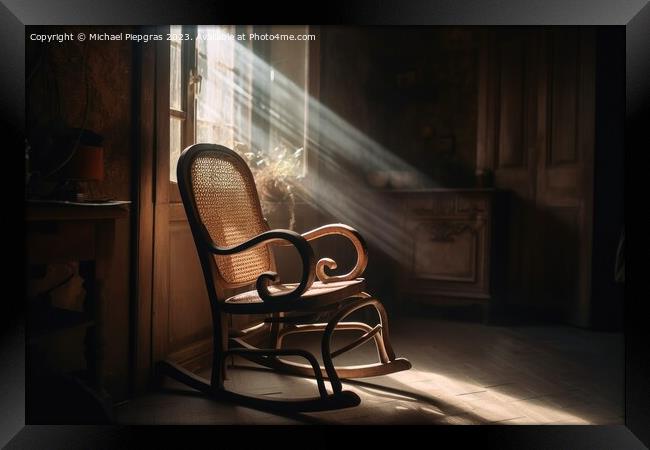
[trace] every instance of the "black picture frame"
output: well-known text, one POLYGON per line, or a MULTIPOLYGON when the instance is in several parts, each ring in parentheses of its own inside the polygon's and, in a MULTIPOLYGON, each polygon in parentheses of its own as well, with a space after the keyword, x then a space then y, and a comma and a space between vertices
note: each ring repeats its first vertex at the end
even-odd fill
MULTIPOLYGON (((647 149, 648 100, 650 89, 650 7, 646 0, 613 1, 603 0, 511 0, 491 1, 467 0, 379 2, 367 0, 352 3, 340 0, 306 4, 301 8, 288 4, 283 8, 276 2, 265 2, 252 6, 243 2, 123 0, 102 1, 4 0, 0 7, 0 46, 2 50, 0 110, 2 117, 4 144, 12 158, 4 160, 3 192, 9 193, 5 206, 15 208, 5 225, 16 227, 12 231, 6 226, 6 233, 22 234, 23 201, 15 186, 23 186, 21 165, 24 155, 25 25, 109 25, 198 24, 212 18, 214 23, 295 23, 369 25, 608 25, 626 27, 626 85, 625 180, 629 184, 632 153, 647 149)), ((150 446, 160 443, 167 447, 195 442, 222 442, 224 429, 213 427, 123 427, 25 426, 24 325, 20 296, 5 293, 22 291, 9 282, 23 278, 21 263, 6 267, 0 343, 0 405, 0 445, 8 444, 8 448, 100 448, 129 447, 144 443, 150 446)), ((507 427, 418 427, 398 431, 416 442, 427 440, 431 445, 451 438, 454 446, 466 443, 507 448, 642 448, 650 441, 650 381, 649 354, 642 293, 636 300, 627 295, 625 304, 626 382, 625 426, 507 427)), ((299 442, 298 430, 280 427, 259 429, 259 437, 246 431, 246 443, 252 445, 251 439, 299 442)), ((386 438, 395 432, 385 427, 368 430, 348 429, 364 446, 386 438)), ((310 429, 305 435, 330 447, 343 440, 326 429, 310 429)), ((627 248, 644 248, 640 235, 630 234, 630 220, 626 218, 627 248)), ((5 255, 5 261, 22 261, 22 247, 18 246, 16 255, 5 255)), ((629 255, 626 270, 626 294, 630 289, 630 259, 629 255)))

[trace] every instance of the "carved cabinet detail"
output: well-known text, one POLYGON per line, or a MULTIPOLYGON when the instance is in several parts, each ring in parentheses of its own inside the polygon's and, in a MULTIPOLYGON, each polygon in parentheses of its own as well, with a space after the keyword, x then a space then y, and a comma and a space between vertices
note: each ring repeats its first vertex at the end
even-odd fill
POLYGON ((394 193, 402 207, 402 226, 410 240, 408 258, 401 276, 399 289, 401 301, 444 305, 463 304, 479 304, 484 307, 485 319, 497 301, 504 262, 503 258, 505 254, 500 237, 504 232, 502 220, 505 204, 504 193, 491 189, 429 189, 431 190, 403 191, 394 193))

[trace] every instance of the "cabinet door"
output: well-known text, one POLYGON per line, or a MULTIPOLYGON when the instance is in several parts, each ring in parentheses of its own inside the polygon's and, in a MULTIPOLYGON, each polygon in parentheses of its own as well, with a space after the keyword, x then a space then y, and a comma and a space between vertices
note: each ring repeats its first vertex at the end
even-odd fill
POLYGON ((412 238, 411 259, 408 290, 425 294, 431 297, 446 297, 478 299, 489 299, 488 259, 489 249, 489 231, 490 233, 488 202, 484 199, 474 199, 455 194, 446 194, 430 197, 429 201, 412 199, 410 203, 409 226, 412 238))

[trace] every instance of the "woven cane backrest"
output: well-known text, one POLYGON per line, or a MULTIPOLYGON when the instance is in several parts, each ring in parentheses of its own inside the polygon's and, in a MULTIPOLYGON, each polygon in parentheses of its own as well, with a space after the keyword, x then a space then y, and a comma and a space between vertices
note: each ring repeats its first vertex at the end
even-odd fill
MULTIPOLYGON (((220 247, 228 247, 239 244, 269 229, 263 218, 252 174, 243 160, 231 152, 216 150, 202 152, 193 159, 190 170, 191 178, 190 184, 200 220, 204 225, 214 243, 220 247)), ((271 255, 267 246, 261 246, 237 254, 225 256, 215 255, 215 262, 220 275, 228 284, 237 285, 253 283, 261 273, 271 269, 271 255)))

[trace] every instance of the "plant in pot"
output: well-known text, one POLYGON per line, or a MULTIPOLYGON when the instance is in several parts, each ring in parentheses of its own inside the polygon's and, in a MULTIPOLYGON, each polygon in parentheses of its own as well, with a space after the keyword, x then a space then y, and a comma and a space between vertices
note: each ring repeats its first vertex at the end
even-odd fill
POLYGON ((288 228, 293 230, 296 222, 295 211, 295 194, 302 175, 303 148, 291 149, 284 145, 279 145, 268 151, 252 150, 247 144, 236 141, 233 146, 235 151, 245 158, 253 174, 257 186, 264 215, 267 216, 273 213, 279 208, 289 208, 288 228))

